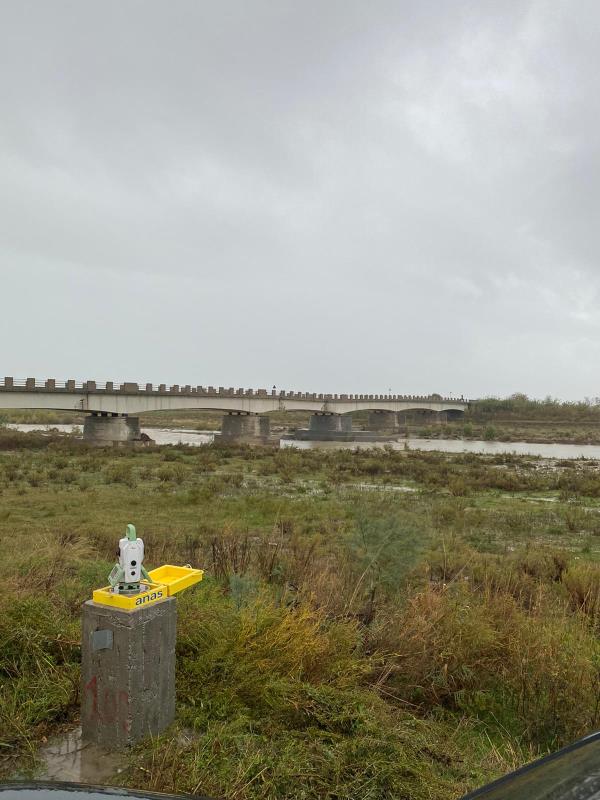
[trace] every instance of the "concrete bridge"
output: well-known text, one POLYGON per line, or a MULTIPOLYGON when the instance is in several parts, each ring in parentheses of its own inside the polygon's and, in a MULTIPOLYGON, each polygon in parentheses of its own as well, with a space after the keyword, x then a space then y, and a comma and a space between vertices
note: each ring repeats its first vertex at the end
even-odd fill
POLYGON ((274 411, 309 411, 312 415, 306 438, 351 438, 352 412, 369 411, 369 428, 380 432, 392 430, 402 421, 401 415, 412 412, 438 418, 461 415, 468 407, 468 400, 439 396, 340 394, 324 394, 271 390, 158 384, 77 382, 73 380, 59 382, 54 379, 39 381, 33 378, 21 379, 6 377, 0 383, 0 409, 37 409, 75 411, 87 414, 84 426, 84 438, 102 442, 115 442, 139 439, 139 414, 155 411, 190 409, 220 411, 224 413, 222 437, 231 440, 263 440, 269 437, 269 418, 264 415, 274 411))

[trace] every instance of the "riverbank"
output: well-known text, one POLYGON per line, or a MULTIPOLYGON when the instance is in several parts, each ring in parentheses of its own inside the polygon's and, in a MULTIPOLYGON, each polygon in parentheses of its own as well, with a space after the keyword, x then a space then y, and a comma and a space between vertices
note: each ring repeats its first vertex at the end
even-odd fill
MULTIPOLYGON (((348 440, 327 441, 304 439, 296 439, 291 435, 283 435, 279 440, 275 432, 268 445, 283 448, 337 450, 379 449, 404 450, 416 450, 455 453, 471 453, 485 455, 513 454, 539 457, 552 460, 587 459, 600 459, 600 446, 591 444, 551 443, 519 441, 509 442, 456 438, 444 439, 432 437, 428 438, 389 438, 385 436, 358 435, 348 440)), ((202 446, 218 441, 213 431, 199 431, 173 428, 142 428, 141 431, 149 437, 145 446, 151 442, 157 445, 175 445, 202 446)), ((82 440, 82 427, 78 425, 18 424, 9 423, 5 427, 5 431, 16 431, 24 433, 39 433, 45 436, 65 435, 72 440, 82 440)))
POLYGON ((596 727, 600 553, 600 482, 597 464, 589 461, 551 462, 537 458, 367 449, 345 451, 204 447, 98 450, 59 436, 0 432, 0 553, 3 565, 3 594, 0 600, 0 719, 3 729, 0 768, 4 776, 31 768, 42 740, 78 720, 79 608, 93 588, 104 583, 113 559, 115 543, 127 522, 134 522, 146 541, 148 563, 192 563, 207 569, 207 581, 180 599, 178 652, 178 724, 167 734, 138 748, 115 782, 165 791, 180 791, 251 800, 349 795, 445 800, 596 727))
MULTIPOLYGON (((600 445, 600 419, 595 416, 539 419, 523 419, 490 414, 484 418, 475 410, 466 415, 464 419, 442 423, 411 422, 400 427, 394 437, 398 439, 462 439, 470 441, 527 442, 542 444, 578 444, 600 445)), ((139 415, 141 427, 148 430, 180 430, 188 432, 217 432, 221 429, 222 414, 218 412, 183 411, 162 411, 139 415)), ((37 411, 3 411, 0 416, 0 424, 82 425, 82 414, 74 412, 37 411)), ((274 412, 269 415, 272 433, 276 436, 290 433, 308 427, 310 414, 302 412, 274 412)), ((368 415, 364 413, 353 414, 353 426, 359 431, 368 430, 368 415)))

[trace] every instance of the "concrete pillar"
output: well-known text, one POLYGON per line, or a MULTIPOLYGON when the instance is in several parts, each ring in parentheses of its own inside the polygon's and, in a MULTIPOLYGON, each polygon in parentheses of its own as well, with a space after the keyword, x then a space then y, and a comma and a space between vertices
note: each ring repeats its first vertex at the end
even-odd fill
POLYGON ((352 441, 357 433, 352 431, 352 418, 350 414, 318 413, 310 416, 308 429, 300 430, 296 432, 296 438, 305 440, 322 441, 352 441))
POLYGON ((176 600, 172 597, 133 611, 127 611, 87 601, 83 604, 82 637, 81 720, 83 739, 111 749, 117 749, 134 744, 147 736, 160 734, 173 722, 175 714, 175 656, 176 634, 176 600))
POLYGON ((269 417, 252 414, 243 414, 229 413, 223 416, 221 433, 219 439, 223 443, 264 443, 268 442, 270 434, 270 422, 269 417))
POLYGON ((397 418, 399 425, 405 425, 406 424, 418 426, 425 426, 433 424, 437 421, 437 412, 425 409, 410 409, 403 412, 398 412, 397 418))
POLYGON ((397 416, 395 412, 381 411, 372 411, 368 413, 367 430, 375 432, 393 432, 397 430, 398 426, 397 416))
POLYGON ((319 435, 335 434, 344 433, 348 433, 352 431, 352 418, 350 414, 340 415, 342 414, 314 414, 310 416, 309 425, 309 432, 319 435))
POLYGON ((126 443, 140 440, 141 436, 139 421, 139 417, 123 416, 106 416, 98 414, 91 414, 86 417, 84 422, 83 439, 92 443, 103 445, 126 443))

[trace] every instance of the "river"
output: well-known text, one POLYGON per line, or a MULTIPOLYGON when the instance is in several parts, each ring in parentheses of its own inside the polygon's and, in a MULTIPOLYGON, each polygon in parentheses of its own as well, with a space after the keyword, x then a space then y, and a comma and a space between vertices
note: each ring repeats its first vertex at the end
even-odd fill
MULTIPOLYGON (((156 444, 163 445, 185 444, 196 446, 207 444, 213 441, 214 435, 212 431, 200 431, 180 429, 141 428, 142 432, 148 435, 156 444)), ((83 429, 82 425, 66 424, 6 424, 7 428, 23 432, 42 431, 48 432, 54 430, 63 433, 74 433, 82 435, 83 429)))
MULTIPOLYGON (((328 442, 281 440, 280 447, 284 448, 337 450, 346 449, 361 449, 390 447, 395 450, 409 449, 453 453, 474 453, 491 455, 513 453, 520 455, 538 456, 550 459, 575 459, 579 458, 600 459, 600 445, 490 441, 455 439, 431 439, 411 438, 384 442, 328 442)), ((200 431, 181 429, 155 428, 142 428, 143 432, 160 445, 186 444, 192 446, 199 446, 211 443, 215 437, 213 431, 200 431)), ((82 426, 67 424, 44 425, 40 424, 8 424, 8 428, 24 432, 57 430, 64 433, 82 433, 82 426)))

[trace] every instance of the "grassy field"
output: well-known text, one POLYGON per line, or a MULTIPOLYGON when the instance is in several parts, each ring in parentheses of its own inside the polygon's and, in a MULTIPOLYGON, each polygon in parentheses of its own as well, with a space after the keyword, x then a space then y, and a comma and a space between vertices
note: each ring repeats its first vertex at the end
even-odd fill
POLYGON ((213 447, 98 450, 66 438, 0 431, 0 553, 3 585, 0 601, 0 775, 35 765, 35 752, 43 738, 78 721, 79 605, 105 580, 126 523, 133 521, 146 543, 148 565, 190 562, 207 570, 207 580, 180 598, 177 667, 178 722, 166 735, 138 747, 119 782, 154 790, 192 792, 231 798, 453 798, 491 778, 598 727, 600 710, 600 474, 594 461, 548 463, 534 458, 457 456, 410 451, 308 451, 213 447))

